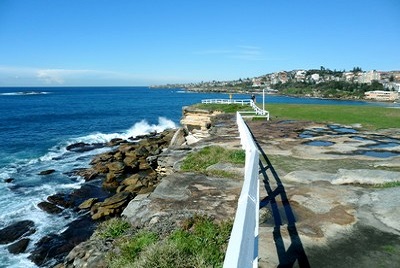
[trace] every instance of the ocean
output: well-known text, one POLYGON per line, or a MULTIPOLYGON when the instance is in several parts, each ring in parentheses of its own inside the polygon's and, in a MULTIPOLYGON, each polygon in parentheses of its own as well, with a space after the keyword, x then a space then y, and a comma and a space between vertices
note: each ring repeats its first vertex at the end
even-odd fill
MULTIPOLYGON (((31 220, 35 223, 36 232, 30 236, 31 240, 26 253, 15 255, 9 253, 6 245, 0 245, 0 267, 36 267, 27 257, 35 242, 47 234, 62 232, 67 224, 77 217, 76 212, 65 210, 59 215, 51 215, 38 208, 37 204, 55 193, 67 193, 82 186, 83 179, 69 173, 74 169, 87 167, 93 156, 110 149, 100 148, 80 153, 66 150, 67 146, 78 142, 93 143, 103 143, 115 138, 126 138, 177 127, 182 116, 182 107, 196 103, 207 98, 229 98, 229 94, 219 93, 190 93, 180 89, 152 89, 145 87, 45 87, 41 88, 0 88, 0 229, 22 220, 31 220), (56 171, 50 175, 42 176, 38 173, 51 169, 56 171)), ((365 102, 322 100, 267 95, 267 102, 369 105, 365 102)), ((249 95, 234 94, 235 99, 249 99, 249 95)), ((258 102, 262 100, 261 96, 257 96, 258 102)))

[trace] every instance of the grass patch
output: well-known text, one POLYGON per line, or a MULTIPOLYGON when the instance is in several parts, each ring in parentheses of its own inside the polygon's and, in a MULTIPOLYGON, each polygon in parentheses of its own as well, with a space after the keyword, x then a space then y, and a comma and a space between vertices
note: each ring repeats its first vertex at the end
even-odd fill
POLYGON ((284 119, 307 120, 325 123, 336 123, 348 125, 360 123, 365 128, 373 130, 375 129, 396 128, 400 128, 400 109, 382 107, 368 106, 355 106, 333 105, 310 105, 288 104, 267 104, 266 109, 271 113, 271 119, 284 119))
POLYGON ((206 110, 215 111, 221 111, 225 113, 235 113, 238 111, 250 111, 254 110, 249 106, 251 105, 232 104, 205 104, 199 103, 201 104, 197 104, 193 105, 193 107, 206 110))
POLYGON ((387 188, 400 187, 400 181, 392 181, 394 182, 390 182, 379 184, 375 184, 374 187, 377 188, 387 188))
POLYGON ((108 267, 113 268, 131 267, 131 263, 132 265, 138 257, 140 253, 151 245, 157 242, 158 238, 157 234, 152 232, 144 231, 139 231, 132 237, 121 243, 119 246, 120 251, 116 254, 117 253, 112 253, 108 254, 107 259, 108 267))
POLYGON ((220 163, 245 164, 245 152, 242 150, 232 150, 226 149, 220 146, 208 146, 201 149, 200 151, 191 153, 184 159, 180 169, 187 171, 201 172, 205 173, 207 168, 208 167, 215 164, 220 163))
POLYGON ((397 250, 395 249, 397 248, 391 245, 386 245, 382 247, 383 251, 388 253, 392 254, 396 253, 397 250))
POLYGON ((126 231, 130 228, 130 224, 126 221, 120 218, 110 218, 112 219, 103 222, 99 224, 98 228, 96 230, 95 236, 99 238, 106 239, 115 239, 124 235, 126 231))
POLYGON ((161 268, 178 267, 176 268, 193 267, 222 267, 229 238, 232 227, 232 221, 216 223, 210 218, 206 216, 196 215, 187 219, 182 223, 182 227, 174 231, 169 235, 162 238, 152 232, 146 231, 140 231, 131 237, 122 239, 117 246, 119 249, 113 253, 107 254, 107 261, 108 267, 115 268, 130 267, 151 268, 156 267, 161 268))

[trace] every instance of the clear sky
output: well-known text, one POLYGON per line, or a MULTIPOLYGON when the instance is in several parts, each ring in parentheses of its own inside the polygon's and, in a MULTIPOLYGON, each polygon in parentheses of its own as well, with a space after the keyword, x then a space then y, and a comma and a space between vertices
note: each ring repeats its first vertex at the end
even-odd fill
POLYGON ((400 0, 197 0, 6 0, 0 0, 0 86, 15 86, 148 85, 181 82, 192 82, 218 80, 230 80, 257 76, 283 70, 319 68, 323 66, 330 69, 349 70, 356 66, 366 70, 400 70, 400 0))

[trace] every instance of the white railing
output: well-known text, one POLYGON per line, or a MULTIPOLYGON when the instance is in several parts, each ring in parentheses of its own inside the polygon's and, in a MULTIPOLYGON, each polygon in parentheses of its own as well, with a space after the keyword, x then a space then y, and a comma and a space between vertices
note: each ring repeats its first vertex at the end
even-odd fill
POLYGON ((251 101, 252 100, 242 99, 205 99, 201 101, 203 102, 202 103, 208 104, 212 103, 221 104, 236 104, 249 105, 251 101))
MULTIPOLYGON (((203 105, 204 104, 213 104, 211 103, 220 104, 234 104, 249 105, 253 108, 254 112, 246 111, 241 111, 242 114, 247 114, 245 113, 252 114, 256 113, 256 118, 257 116, 262 117, 266 117, 268 121, 269 119, 269 112, 265 110, 260 108, 255 104, 253 100, 243 99, 206 99, 202 100, 203 105)), ((255 117, 254 115, 250 117, 255 117)))
POLYGON ((244 268, 251 267, 256 268, 258 264, 258 243, 259 211, 259 185, 258 180, 259 170, 258 166, 259 162, 259 153, 252 137, 241 115, 237 111, 237 123, 240 135, 242 146, 246 153, 244 182, 238 202, 238 206, 224 262, 224 268, 244 268))

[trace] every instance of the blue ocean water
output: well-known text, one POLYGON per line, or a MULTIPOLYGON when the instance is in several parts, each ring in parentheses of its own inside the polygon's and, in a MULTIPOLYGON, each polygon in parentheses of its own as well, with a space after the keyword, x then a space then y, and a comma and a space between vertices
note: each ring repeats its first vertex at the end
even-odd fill
MULTIPOLYGON (((79 188, 84 181, 77 177, 64 174, 76 168, 87 167, 93 155, 103 152, 104 148, 78 154, 66 150, 66 146, 78 142, 94 143, 105 142, 117 137, 126 138, 178 126, 182 113, 182 107, 196 103, 207 98, 229 98, 229 94, 217 93, 188 93, 181 89, 152 89, 145 87, 63 87, 52 88, 0 88, 0 229, 20 220, 31 220, 35 222, 36 231, 28 248, 28 253, 32 248, 34 243, 47 234, 62 231, 68 223, 74 219, 74 212, 66 210, 62 215, 50 215, 40 210, 36 205, 53 194, 79 188), (37 173, 52 168, 57 171, 49 176, 41 176, 37 173), (6 183, 5 179, 13 179, 12 183, 6 183)), ((337 101, 286 97, 267 95, 266 103, 304 103, 356 105, 371 105, 365 102, 337 101)), ((7 245, 0 245, 0 267, 36 267, 27 258, 28 254, 13 255, 8 252, 7 245)), ((249 95, 234 94, 234 98, 248 99, 249 95)), ((261 96, 257 96, 258 102, 262 100, 261 96)))

